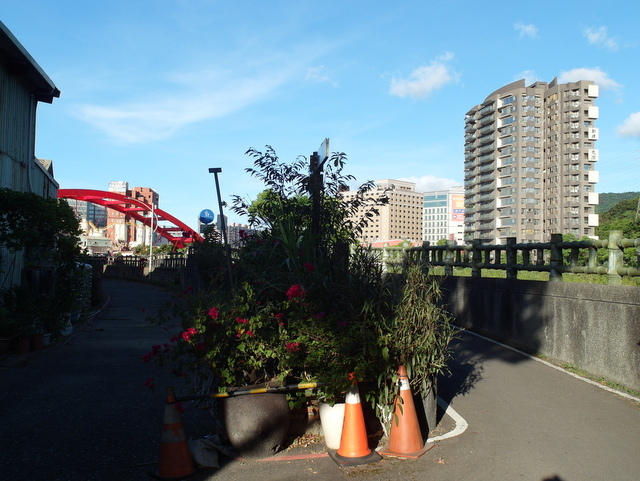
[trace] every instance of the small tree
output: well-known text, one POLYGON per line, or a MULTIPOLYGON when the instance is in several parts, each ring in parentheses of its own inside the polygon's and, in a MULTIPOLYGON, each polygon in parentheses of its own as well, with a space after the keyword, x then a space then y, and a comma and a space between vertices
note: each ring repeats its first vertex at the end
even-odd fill
POLYGON ((24 322, 41 323, 53 330, 61 328, 74 306, 78 293, 77 289, 81 281, 76 274, 77 263, 81 258, 79 243, 80 228, 78 219, 65 200, 59 199, 47 199, 32 193, 25 193, 3 188, 0 192, 0 246, 7 248, 12 255, 23 253, 27 266, 47 266, 52 270, 53 276, 50 283, 36 290, 30 286, 16 286, 4 287, 5 291, 20 291, 19 297, 5 292, 2 299, 19 299, 14 303, 13 312, 6 313, 8 309, 4 307, 5 317, 20 317, 17 310, 24 311, 29 305, 38 307, 35 313, 29 315, 33 320, 24 322))

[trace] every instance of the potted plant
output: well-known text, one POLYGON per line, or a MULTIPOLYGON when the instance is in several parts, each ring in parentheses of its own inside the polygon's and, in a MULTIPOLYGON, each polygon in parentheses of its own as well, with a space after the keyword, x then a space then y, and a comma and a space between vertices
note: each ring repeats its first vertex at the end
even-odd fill
POLYGON ((394 312, 381 337, 381 342, 388 348, 389 370, 385 376, 380 378, 379 389, 381 415, 388 429, 395 398, 397 394, 396 387, 398 366, 405 366, 408 374, 412 391, 422 402, 426 419, 426 430, 434 429, 436 422, 437 376, 447 371, 447 362, 450 357, 449 343, 454 338, 456 331, 451 322, 451 316, 440 304, 441 294, 439 282, 433 277, 428 275, 427 270, 419 262, 407 266, 399 287, 399 298, 395 305, 394 312), (391 385, 384 379, 391 379, 391 385))
MULTIPOLYGON (((381 315, 382 270, 371 254, 354 243, 358 226, 349 221, 350 214, 364 201, 371 184, 364 185, 355 200, 347 202, 340 201, 340 190, 350 178, 341 174, 345 159, 344 154, 334 154, 326 166, 324 188, 315 202, 311 201, 308 190, 310 179, 306 164, 299 159, 291 165, 281 163, 271 148, 264 153, 250 150, 249 154, 255 159, 251 174, 264 181, 267 189, 251 204, 236 196, 233 209, 236 213, 248 215, 252 222, 252 232, 241 232, 242 243, 233 258, 233 292, 224 275, 210 277, 216 280, 202 292, 180 297, 181 332, 164 346, 156 346, 145 359, 172 360, 177 374, 191 376, 195 390, 200 392, 259 383, 314 381, 318 383, 317 398, 332 404, 339 400, 350 385, 346 375, 352 371, 358 379, 375 379, 372 369, 380 355, 375 318, 381 315), (312 222, 314 215, 321 220, 319 227, 312 222)), ((218 273, 222 263, 219 257, 210 259, 210 267, 218 273)), ((199 254, 221 252, 212 245, 198 250, 199 254)), ((213 236, 205 242, 215 243, 213 236)))

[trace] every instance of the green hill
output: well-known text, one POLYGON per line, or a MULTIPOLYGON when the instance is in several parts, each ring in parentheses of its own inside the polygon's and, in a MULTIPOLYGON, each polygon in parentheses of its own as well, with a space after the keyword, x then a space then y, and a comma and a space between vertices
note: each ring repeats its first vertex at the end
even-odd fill
POLYGON ((596 213, 601 214, 605 213, 615 205, 623 201, 631 199, 636 198, 640 195, 640 192, 626 192, 622 193, 599 193, 599 204, 596 208, 596 213))
MULTIPOLYGON (((630 239, 640 238, 640 219, 636 219, 636 215, 639 197, 639 193, 635 193, 635 197, 625 199, 616 203, 600 215, 599 221, 599 225, 596 229, 596 234, 601 239, 607 239, 610 230, 619 230, 623 231, 623 236, 630 239)), ((606 194, 609 195, 626 195, 624 194, 606 194)))

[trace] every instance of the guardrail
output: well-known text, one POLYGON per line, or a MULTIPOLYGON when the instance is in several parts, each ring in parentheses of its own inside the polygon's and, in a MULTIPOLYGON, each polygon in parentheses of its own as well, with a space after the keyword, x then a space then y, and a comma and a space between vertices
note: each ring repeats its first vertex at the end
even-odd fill
POLYGON ((483 269, 504 270, 508 279, 516 279, 519 271, 549 272, 549 281, 561 281, 563 273, 607 275, 608 284, 621 284, 622 276, 639 277, 638 262, 640 239, 623 239, 621 231, 611 231, 608 240, 590 240, 563 242, 561 234, 552 234, 550 242, 516 244, 516 238, 508 238, 506 244, 494 245, 484 245, 479 240, 469 245, 456 245, 452 242, 439 246, 432 246, 427 242, 417 248, 406 245, 376 249, 380 251, 380 260, 388 269, 407 261, 419 261, 431 266, 442 266, 446 275, 455 275, 454 268, 471 268, 471 277, 481 277, 483 269), (635 255, 625 257, 624 249, 635 248, 635 255))

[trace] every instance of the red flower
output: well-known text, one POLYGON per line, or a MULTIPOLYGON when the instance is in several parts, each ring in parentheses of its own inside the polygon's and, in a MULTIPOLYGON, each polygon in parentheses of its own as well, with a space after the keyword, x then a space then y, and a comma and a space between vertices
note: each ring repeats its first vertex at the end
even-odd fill
POLYGON ((213 319, 217 319, 219 315, 219 312, 217 308, 213 307, 208 311, 208 316, 213 319))
POLYGON ((307 273, 313 273, 315 269, 315 268, 314 264, 310 263, 305 263, 304 262, 303 267, 307 273))
POLYGON ((149 378, 144 382, 144 386, 146 387, 153 392, 155 388, 154 378, 149 378))
POLYGON ((189 328, 189 329, 181 334, 181 338, 186 341, 189 342, 193 336, 197 334, 197 330, 194 328, 189 328))
POLYGON ((287 290, 286 295, 289 301, 295 298, 303 297, 306 293, 303 289, 299 284, 294 284, 296 285, 293 285, 287 290))
POLYGON ((254 336, 254 332, 252 330, 248 330, 244 333, 249 337, 253 337, 254 336))
POLYGON ((286 344, 285 347, 289 352, 295 352, 299 351, 300 347, 300 343, 298 342, 290 342, 286 344))
POLYGON ((246 319, 240 318, 236 318, 236 322, 239 323, 244 324, 248 323, 248 320, 246 319))

